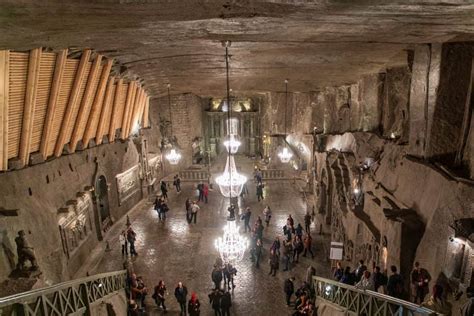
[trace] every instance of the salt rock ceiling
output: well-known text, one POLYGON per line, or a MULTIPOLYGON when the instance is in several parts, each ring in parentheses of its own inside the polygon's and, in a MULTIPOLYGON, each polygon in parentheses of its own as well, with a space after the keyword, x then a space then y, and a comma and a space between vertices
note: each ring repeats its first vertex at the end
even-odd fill
POLYGON ((190 92, 203 96, 222 96, 225 92, 225 69, 223 40, 231 40, 231 86, 236 93, 252 94, 267 91, 283 91, 283 79, 289 78, 291 91, 312 91, 321 87, 352 83, 365 74, 381 71, 386 67, 406 64, 408 50, 418 43, 474 40, 474 5, 468 1, 378 1, 244 0, 224 1, 218 0, 94 1, 44 1, 0 1, 0 49, 26 50, 36 47, 46 47, 55 50, 69 47, 73 53, 89 47, 116 60, 125 76, 138 76, 144 80, 145 86, 153 98, 166 94, 166 83, 171 82, 173 93, 190 92))

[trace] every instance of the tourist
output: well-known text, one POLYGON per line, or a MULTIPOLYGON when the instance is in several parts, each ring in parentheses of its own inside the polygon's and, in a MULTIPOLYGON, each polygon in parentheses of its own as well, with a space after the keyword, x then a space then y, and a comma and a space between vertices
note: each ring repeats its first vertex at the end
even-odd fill
POLYGON ((308 285, 312 285, 313 283, 313 278, 316 274, 316 269, 311 265, 310 265, 307 270, 306 273, 306 282, 308 285))
POLYGON ((419 262, 415 262, 415 266, 411 274, 411 286, 413 299, 413 303, 420 304, 424 301, 425 297, 429 292, 429 282, 431 281, 431 277, 427 270, 423 268, 421 268, 419 262))
POLYGON ((232 204, 231 203, 227 210, 229 214, 229 219, 231 220, 235 220, 235 206, 232 204))
POLYGON ((286 296, 286 300, 287 306, 290 306, 291 304, 291 298, 294 292, 294 282, 295 278, 293 277, 291 277, 284 281, 284 292, 286 296))
POLYGON ((264 228, 262 224, 262 221, 258 218, 255 224, 254 229, 255 234, 257 239, 263 239, 263 234, 264 228))
POLYGON ((165 181, 161 181, 161 185, 160 187, 162 195, 163 198, 166 199, 168 198, 167 193, 168 192, 167 185, 165 181))
POLYGON ((263 193, 263 189, 264 187, 263 183, 259 182, 260 183, 257 183, 256 189, 256 193, 258 201, 259 202, 264 199, 263 193))
POLYGON ((403 279, 401 275, 397 273, 397 267, 393 265, 390 267, 392 274, 388 279, 387 286, 387 294, 390 296, 401 299, 403 298, 404 290, 404 283, 403 279))
POLYGON ((386 285, 388 280, 386 275, 385 274, 381 272, 381 268, 378 266, 376 266, 374 270, 373 277, 374 289, 372 289, 376 292, 379 292, 379 289, 382 288, 382 291, 380 292, 385 293, 386 291, 386 285))
POLYGON ((351 272, 351 268, 349 266, 345 268, 344 273, 340 281, 341 283, 349 285, 354 285, 355 283, 355 277, 354 273, 351 272))
POLYGON ((191 298, 188 303, 188 308, 189 316, 199 316, 200 314, 200 303, 197 297, 196 293, 193 292, 191 295, 191 298))
POLYGON ((374 288, 373 279, 369 276, 371 276, 371 273, 369 271, 365 270, 363 276, 362 276, 360 281, 356 283, 355 287, 359 289, 366 290, 374 290, 374 288))
POLYGON ((166 287, 164 281, 160 280, 157 286, 155 286, 153 296, 152 296, 155 301, 156 305, 164 310, 164 313, 167 313, 167 310, 165 304, 165 295, 167 294, 166 289, 166 287))
POLYGON ((336 262, 336 268, 333 275, 334 279, 339 282, 342 278, 344 274, 344 271, 342 267, 340 261, 336 262))
POLYGON ((141 313, 139 308, 135 300, 131 300, 129 301, 128 312, 127 316, 139 316, 141 313))
POLYGON ((207 184, 203 184, 203 196, 205 203, 209 203, 208 202, 209 186, 207 184))
POLYGON ((299 222, 296 228, 295 227, 295 232, 296 236, 297 236, 301 239, 302 239, 303 233, 303 228, 301 224, 299 222))
POLYGON ((127 235, 125 230, 123 230, 119 236, 119 242, 121 246, 122 256, 127 255, 129 255, 128 254, 127 235))
POLYGON ((255 175, 255 179, 257 184, 262 183, 263 178, 261 169, 260 168, 256 171, 255 175))
POLYGON ((296 236, 294 236, 293 243, 292 242, 293 250, 293 255, 292 259, 294 263, 298 263, 300 254, 303 252, 304 247, 303 242, 300 237, 296 236))
POLYGON ((303 258, 304 256, 305 258, 308 251, 311 255, 312 260, 314 258, 314 254, 312 250, 312 238, 310 234, 311 233, 307 233, 304 240, 304 249, 303 258))
POLYGON ((182 282, 178 282, 178 284, 176 288, 175 289, 174 296, 175 294, 176 299, 180 306, 180 315, 186 316, 187 315, 186 310, 187 294, 188 292, 186 286, 183 285, 182 282))
POLYGON ((293 219, 291 214, 289 214, 287 220, 287 224, 292 231, 294 230, 294 219, 293 219))
POLYGON ((220 290, 219 289, 215 289, 208 295, 210 302, 211 306, 215 313, 215 316, 221 316, 221 301, 222 295, 220 290))
POLYGON ((249 224, 250 223, 251 213, 250 207, 247 207, 245 212, 242 216, 244 220, 244 226, 245 232, 247 232, 247 227, 250 232, 251 230, 251 228, 249 224))
POLYGON ((187 198, 185 202, 186 215, 186 219, 188 223, 190 223, 191 217, 192 213, 191 215, 191 208, 192 204, 189 198, 187 198))
POLYGON ((263 213, 265 219, 266 225, 267 228, 269 226, 269 222, 270 222, 272 216, 272 212, 269 206, 268 205, 264 208, 263 213))
POLYGON ((277 253, 276 252, 272 252, 270 256, 269 264, 271 269, 269 275, 271 275, 275 276, 277 271, 279 267, 279 257, 277 253))
POLYGON ((305 216, 304 217, 305 229, 306 233, 310 233, 310 227, 312 219, 312 216, 308 213, 310 212, 306 212, 305 216))
POLYGON ((129 283, 131 294, 131 299, 132 299, 138 304, 139 302, 139 309, 144 308, 144 301, 146 296, 148 292, 147 289, 144 284, 141 277, 137 277, 135 273, 132 273, 130 277, 129 283))
POLYGON ((270 252, 275 251, 279 256, 280 254, 280 249, 281 245, 279 237, 276 237, 272 244, 270 248, 270 252))
POLYGON ((132 256, 136 256, 138 255, 135 249, 136 234, 132 228, 133 227, 129 226, 126 233, 127 235, 127 240, 129 244, 130 248, 130 255, 132 256))
POLYGON ((167 204, 163 201, 161 205, 160 210, 159 217, 160 221, 163 220, 163 221, 166 220, 166 214, 169 210, 169 208, 167 204))
POLYGON ((198 194, 198 201, 204 201, 204 193, 203 195, 204 186, 202 180, 197 186, 198 194))
POLYGON ((290 268, 290 260, 293 250, 292 244, 291 240, 284 240, 283 243, 283 255, 285 266, 286 267, 282 270, 284 271, 288 271, 290 268))
POLYGON ((286 224, 287 225, 283 226, 283 233, 286 237, 286 240, 290 241, 291 239, 292 241, 292 230, 290 225, 286 224))
POLYGON ((466 290, 466 295, 468 299, 468 301, 461 307, 460 314, 462 316, 470 316, 474 315, 474 287, 468 287, 466 290))
POLYGON ((181 178, 180 180, 179 175, 175 175, 174 177, 173 184, 176 188, 178 194, 179 193, 181 192, 181 188, 180 183, 181 185, 181 178))
POLYGON ((222 316, 230 316, 230 309, 232 305, 232 302, 230 293, 227 291, 225 291, 222 296, 221 299, 221 306, 222 316))
POLYGON ((189 222, 191 223, 193 220, 194 218, 194 224, 196 224, 197 218, 197 214, 200 209, 200 208, 195 200, 192 204, 191 207, 191 217, 189 222))
POLYGON ((236 288, 235 287, 234 282, 234 276, 236 275, 237 271, 238 270, 234 267, 233 267, 231 263, 226 263, 224 266, 223 272, 224 280, 224 290, 227 286, 228 289, 231 289, 231 283, 232 285, 232 289, 236 288))
POLYGON ((364 264, 364 260, 359 260, 358 266, 356 270, 354 271, 356 279, 355 280, 356 283, 360 281, 365 271, 367 270, 367 266, 365 265, 364 264))
POLYGON ((256 259, 255 258, 256 264, 256 268, 259 268, 260 259, 262 254, 262 243, 261 239, 258 239, 256 243, 255 255, 256 259))
POLYGON ((154 203, 154 209, 157 213, 160 218, 160 213, 162 202, 161 198, 157 196, 154 203))
POLYGON ((222 268, 219 266, 215 266, 212 271, 211 274, 211 278, 214 284, 215 288, 215 289, 220 290, 223 277, 222 268))
POLYGON ((449 316, 451 315, 452 305, 444 299, 443 294, 443 288, 440 284, 436 284, 433 288, 432 294, 429 299, 421 304, 421 306, 425 307, 441 315, 449 316))

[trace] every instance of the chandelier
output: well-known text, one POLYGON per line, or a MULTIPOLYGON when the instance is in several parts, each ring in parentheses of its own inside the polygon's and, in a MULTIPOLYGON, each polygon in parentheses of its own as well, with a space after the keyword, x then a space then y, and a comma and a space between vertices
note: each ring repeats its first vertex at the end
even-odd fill
MULTIPOLYGON (((223 143, 227 147, 228 154, 224 171, 221 175, 216 178, 216 182, 219 186, 220 191, 223 196, 229 198, 230 204, 233 197, 239 196, 247 179, 244 175, 239 174, 236 168, 233 155, 237 152, 240 142, 234 137, 236 136, 231 129, 231 121, 232 107, 230 103, 229 72, 229 58, 228 49, 230 45, 230 41, 225 41, 226 81, 227 85, 228 117, 227 132, 229 139, 223 143)), ((235 222, 235 217, 228 217, 226 226, 224 228, 224 235, 215 240, 215 246, 224 262, 239 261, 243 258, 245 251, 248 246, 248 240, 239 234, 239 229, 235 222)))
POLYGON ((168 161, 171 165, 175 165, 178 164, 181 158, 181 154, 177 152, 174 148, 172 148, 169 153, 165 156, 168 161))
POLYGON ((286 99, 285 108, 284 120, 285 132, 285 136, 284 143, 285 141, 285 146, 282 151, 278 153, 279 158, 282 163, 288 163, 291 159, 293 155, 290 151, 287 146, 286 138, 287 132, 287 118, 286 118, 288 102, 288 79, 285 79, 285 101, 286 99))
POLYGON ((233 154, 237 153, 238 149, 241 144, 241 143, 236 137, 236 135, 233 134, 229 135, 229 137, 230 138, 223 143, 227 150, 228 153, 229 151, 232 155, 233 154))
POLYGON ((282 151, 278 153, 278 157, 279 157, 281 162, 284 163, 288 163, 291 159, 293 155, 288 149, 286 146, 285 146, 282 151))
MULTIPOLYGON (((171 165, 177 165, 181 159, 181 155, 175 148, 171 148, 170 152, 165 156, 165 157, 171 165)), ((173 135, 172 113, 171 108, 170 85, 171 84, 167 84, 168 98, 169 111, 170 117, 170 121, 171 135, 173 135)))
POLYGON ((215 240, 215 247, 219 252, 221 257, 224 262, 240 261, 243 257, 246 249, 248 246, 248 242, 247 238, 240 235, 239 232, 239 228, 236 224, 234 219, 234 221, 227 221, 227 223, 224 227, 224 235, 215 240))
POLYGON ((233 197, 238 197, 241 193, 243 186, 247 180, 245 176, 239 173, 238 172, 235 165, 234 156, 229 156, 231 157, 227 157, 224 173, 216 178, 216 182, 219 186, 221 193, 224 197, 232 198, 233 197))

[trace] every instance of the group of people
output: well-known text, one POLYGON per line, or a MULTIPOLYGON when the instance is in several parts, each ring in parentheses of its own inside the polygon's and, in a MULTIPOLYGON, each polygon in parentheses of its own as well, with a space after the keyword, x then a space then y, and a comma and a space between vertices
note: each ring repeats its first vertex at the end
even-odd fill
MULTIPOLYGON (((135 273, 131 273, 131 274, 127 281, 128 285, 130 301, 129 302, 129 316, 135 316, 142 315, 145 310, 146 305, 145 303, 145 299, 148 294, 148 289, 140 276, 137 277, 135 273)), ((177 285, 174 292, 174 296, 180 307, 180 315, 184 316, 188 315, 192 316, 196 316, 200 315, 200 303, 196 293, 192 292, 189 300, 187 299, 188 295, 188 288, 180 281, 177 285)), ((165 304, 166 298, 169 294, 164 281, 160 280, 154 289, 152 297, 158 307, 163 310, 164 314, 168 312, 165 304)))
POLYGON ((316 311, 314 301, 314 291, 311 285, 311 278, 315 275, 315 271, 314 267, 310 266, 307 272, 307 278, 303 282, 299 288, 295 290, 295 277, 291 277, 285 280, 283 287, 286 299, 286 303, 289 307, 293 305, 295 312, 292 314, 296 316, 305 315, 309 316, 316 315, 316 311), (295 297, 294 303, 292 303, 292 298, 293 294, 295 297))
POLYGON ((136 239, 137 237, 135 232, 132 228, 131 225, 127 225, 127 229, 122 231, 120 235, 119 236, 119 242, 121 246, 122 257, 123 256, 128 256, 128 252, 132 256, 136 256, 139 254, 136 252, 135 245, 136 239))
POLYGON ((211 279, 214 284, 214 288, 208 296, 209 296, 210 303, 214 311, 216 316, 226 316, 230 315, 230 309, 232 305, 231 296, 229 291, 234 289, 236 287, 234 283, 234 277, 237 273, 237 270, 230 262, 224 263, 220 257, 217 258, 212 270, 211 275, 211 279), (225 286, 221 287, 222 281, 224 281, 224 285, 225 286))

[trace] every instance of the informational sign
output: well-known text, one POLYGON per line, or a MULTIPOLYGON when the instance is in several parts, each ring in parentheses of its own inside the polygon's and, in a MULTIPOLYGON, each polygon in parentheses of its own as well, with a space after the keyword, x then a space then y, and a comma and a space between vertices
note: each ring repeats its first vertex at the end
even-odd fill
POLYGON ((341 242, 331 242, 330 253, 330 259, 333 260, 342 260, 343 256, 343 243, 341 242))

